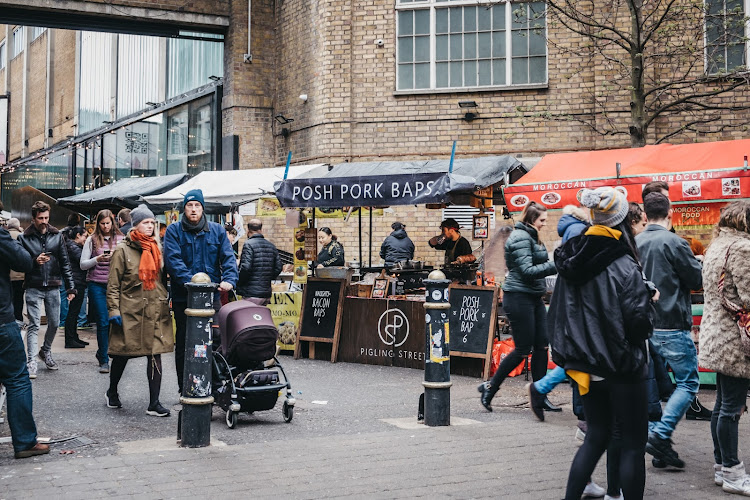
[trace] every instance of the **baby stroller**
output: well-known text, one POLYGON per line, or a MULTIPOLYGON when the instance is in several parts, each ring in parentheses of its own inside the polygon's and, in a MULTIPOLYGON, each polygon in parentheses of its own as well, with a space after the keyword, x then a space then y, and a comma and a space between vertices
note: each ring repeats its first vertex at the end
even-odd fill
POLYGON ((231 302, 222 307, 217 315, 220 342, 219 346, 214 345, 213 368, 213 392, 216 404, 226 412, 226 422, 229 428, 234 428, 237 422, 239 412, 251 413, 273 409, 282 390, 286 389, 286 398, 283 403, 282 411, 285 422, 292 421, 295 401, 291 393, 291 385, 276 355, 278 332, 272 320, 269 308, 244 300, 231 302))

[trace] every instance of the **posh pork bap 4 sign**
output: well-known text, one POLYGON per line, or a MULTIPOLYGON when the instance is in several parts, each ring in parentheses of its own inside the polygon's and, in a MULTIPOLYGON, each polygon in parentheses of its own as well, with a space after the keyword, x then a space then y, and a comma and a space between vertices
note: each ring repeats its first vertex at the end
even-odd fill
POLYGON ((329 207, 399 205, 441 203, 449 201, 451 192, 462 191, 470 191, 474 189, 474 182, 472 178, 446 173, 430 173, 432 174, 355 177, 293 179, 280 182, 275 185, 277 197, 283 206, 288 207, 318 206, 329 207))

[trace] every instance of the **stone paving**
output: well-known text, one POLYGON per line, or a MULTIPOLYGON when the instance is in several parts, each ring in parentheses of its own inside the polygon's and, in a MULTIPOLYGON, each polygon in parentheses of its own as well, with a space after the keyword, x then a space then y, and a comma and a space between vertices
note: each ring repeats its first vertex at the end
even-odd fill
MULTIPOLYGON (((84 362, 93 352, 90 347, 83 351, 56 350, 61 372, 43 374, 34 382, 36 419, 42 435, 57 437, 79 433, 95 438, 96 443, 62 456, 59 444, 49 456, 14 461, 10 445, 0 445, 0 499, 55 498, 167 498, 220 496, 226 498, 326 498, 345 497, 378 498, 495 498, 562 499, 570 463, 575 452, 575 419, 570 409, 570 388, 561 385, 550 398, 565 409, 561 414, 547 414, 547 422, 536 422, 525 404, 524 377, 507 380, 495 401, 495 413, 486 413, 478 403, 477 378, 454 376, 451 397, 453 425, 449 427, 430 428, 414 423, 422 372, 415 370, 282 358, 293 382, 298 403, 293 423, 284 424, 278 411, 242 417, 236 429, 226 429, 222 411, 215 410, 212 425, 213 446, 201 449, 179 449, 175 444, 176 418, 160 419, 146 416, 140 407, 130 413, 102 408, 106 377, 95 372, 93 363, 84 362), (59 401, 69 398, 65 386, 83 381, 93 388, 77 403, 59 401), (84 427, 77 418, 86 415, 84 427)), ((705 499, 732 497, 713 484, 711 442, 708 422, 683 421, 674 436, 677 451, 687 464, 685 471, 673 472, 653 469, 647 456, 646 498, 705 499)), ((144 368, 133 366, 122 381, 127 390, 145 391, 144 368)), ((171 369, 165 360, 164 404, 175 404, 177 397, 171 369)), ((740 447, 749 450, 747 421, 740 422, 740 447)), ((603 459, 593 477, 597 483, 607 484, 603 459)), ((705 404, 712 403, 713 391, 704 389, 700 397, 705 404)), ((0 436, 8 436, 8 425, 0 425, 0 436)))

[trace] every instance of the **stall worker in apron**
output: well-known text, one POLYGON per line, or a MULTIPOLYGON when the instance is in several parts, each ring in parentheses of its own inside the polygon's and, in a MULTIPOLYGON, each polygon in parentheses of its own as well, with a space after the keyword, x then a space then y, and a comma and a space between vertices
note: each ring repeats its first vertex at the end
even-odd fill
POLYGON ((461 235, 458 222, 452 218, 447 218, 441 222, 440 226, 442 234, 434 237, 429 240, 429 245, 433 248, 445 251, 444 264, 469 264, 475 261, 476 257, 473 255, 471 246, 468 240, 461 235))

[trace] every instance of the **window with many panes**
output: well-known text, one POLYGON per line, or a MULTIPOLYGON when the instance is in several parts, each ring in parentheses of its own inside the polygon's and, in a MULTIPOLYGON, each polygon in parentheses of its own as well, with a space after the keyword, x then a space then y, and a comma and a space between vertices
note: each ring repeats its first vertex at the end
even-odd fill
POLYGON ((23 52, 25 44, 25 27, 17 27, 12 34, 12 52, 11 59, 14 58, 23 52))
POLYGON ((706 0, 706 73, 711 74, 725 73, 741 69, 747 66, 746 29, 746 24, 744 0, 706 0))
POLYGON ((397 91, 525 86, 547 84, 546 12, 544 2, 501 1, 480 3, 476 0, 397 0, 397 91))

